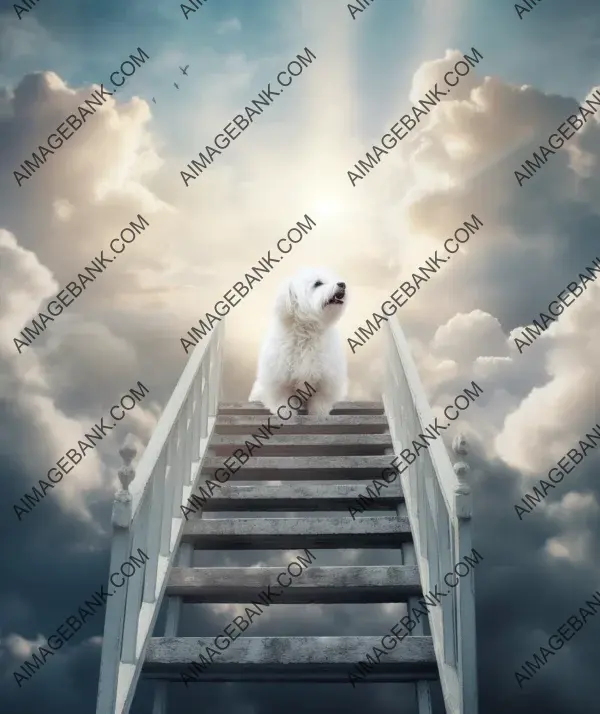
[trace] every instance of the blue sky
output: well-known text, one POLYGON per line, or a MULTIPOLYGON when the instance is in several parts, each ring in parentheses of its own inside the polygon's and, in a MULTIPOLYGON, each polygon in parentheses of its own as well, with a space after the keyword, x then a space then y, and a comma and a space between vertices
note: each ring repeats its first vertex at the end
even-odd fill
MULTIPOLYGON (((51 67, 72 86, 107 82, 109 74, 140 45, 152 58, 124 89, 124 98, 135 94, 147 100, 157 99, 153 121, 171 151, 187 156, 190 148, 185 133, 177 131, 174 122, 186 125, 205 98, 202 90, 203 78, 218 69, 232 51, 254 60, 270 55, 285 60, 297 47, 290 47, 286 24, 289 16, 299 12, 300 0, 277 1, 269 0, 210 0, 186 20, 177 2, 82 3, 72 1, 40 3, 28 14, 47 29, 54 43, 50 51, 6 59, 0 66, 0 77, 8 84, 16 82, 23 73, 51 67), (175 91, 179 63, 192 65, 183 91, 175 91), (239 29, 224 30, 225 22, 239 20, 239 29)), ((352 57, 348 57, 360 103, 358 122, 368 143, 370 130, 377 131, 393 111, 397 96, 407 92, 415 68, 450 45, 465 52, 475 45, 485 56, 485 69, 509 82, 532 85, 547 92, 582 97, 595 82, 594 61, 600 55, 600 46, 587 36, 591 31, 585 17, 593 7, 582 2, 580 14, 568 12, 557 3, 548 0, 519 19, 512 2, 463 0, 438 23, 442 4, 380 0, 367 11, 357 14, 354 24, 360 29, 352 57), (569 61, 575 52, 591 60, 585 63, 569 61), (429 32, 440 23, 433 38, 429 32)), ((339 10, 338 23, 352 21, 342 2, 323 0, 339 10)), ((267 68, 257 73, 255 86, 272 79, 272 72, 267 68)), ((239 99, 243 105, 245 94, 241 93, 239 99)), ((11 5, 4 0, 0 7, 11 5)))

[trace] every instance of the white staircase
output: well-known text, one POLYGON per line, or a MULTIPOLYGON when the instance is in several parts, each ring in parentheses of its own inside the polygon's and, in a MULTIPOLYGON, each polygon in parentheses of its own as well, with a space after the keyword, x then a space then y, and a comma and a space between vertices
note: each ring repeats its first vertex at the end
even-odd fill
MULTIPOLYGON (((391 322, 387 328, 387 380, 382 403, 340 403, 326 419, 298 415, 288 422, 196 512, 184 519, 180 505, 223 465, 223 461, 266 421, 268 413, 255 404, 218 404, 224 326, 221 322, 208 341, 195 349, 134 472, 129 465, 135 453, 127 447, 120 451, 127 464, 119 473, 123 487, 114 500, 111 573, 140 548, 149 556, 144 569, 108 599, 96 714, 125 714, 129 712, 140 675, 157 680, 153 714, 167 714, 167 688, 181 686, 181 676, 207 647, 214 647, 214 637, 181 637, 177 628, 182 603, 251 603, 276 580, 283 567, 192 568, 193 549, 309 549, 315 561, 284 590, 273 604, 404 602, 414 608, 423 594, 444 587, 442 577, 471 552, 471 496, 467 485, 458 478, 441 441, 435 441, 364 513, 352 519, 347 510, 398 453, 434 420, 400 328, 391 322), (319 566, 319 548, 398 548, 398 565, 319 566), (166 626, 162 637, 152 637, 159 607, 166 596, 166 626), (308 512, 306 517, 285 518, 267 517, 243 518, 252 512, 308 512), (237 512, 232 518, 202 518, 211 512, 237 512), (319 512, 339 512, 339 516, 322 516, 319 512)), ((414 682, 418 714, 431 714, 430 680, 440 679, 447 714, 477 714, 477 695, 473 574, 468 574, 430 611, 428 624, 421 622, 365 676, 365 682, 414 682)), ((348 682, 348 672, 380 643, 387 630, 370 637, 253 637, 250 630, 230 644, 207 668, 197 668, 193 676, 201 688, 203 681, 274 681, 348 682)))

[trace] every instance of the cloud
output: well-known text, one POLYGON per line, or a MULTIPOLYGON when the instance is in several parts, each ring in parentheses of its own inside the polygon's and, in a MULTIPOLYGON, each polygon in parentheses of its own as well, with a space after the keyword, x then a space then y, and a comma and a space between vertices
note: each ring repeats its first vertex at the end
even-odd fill
POLYGON ((590 531, 581 529, 581 523, 592 522, 596 519, 600 509, 597 498, 593 493, 581 493, 570 491, 561 500, 548 506, 549 517, 558 520, 563 529, 560 535, 550 538, 546 544, 546 552, 553 558, 566 560, 576 564, 587 564, 594 555, 592 540, 593 535, 590 531))
MULTIPOLYGON (((592 430, 600 418, 597 396, 600 385, 594 366, 598 357, 598 344, 589 328, 598 317, 600 286, 595 282, 539 339, 546 343, 545 368, 547 383, 532 390, 513 412, 507 415, 504 427, 496 439, 498 451, 508 463, 530 473, 538 472, 562 457, 570 449, 578 446, 579 439, 592 430)), ((529 349, 533 350, 538 345, 534 343, 529 349)))
MULTIPOLYGON (((8 292, 0 314, 0 357, 3 363, 3 395, 10 405, 12 417, 4 433, 3 450, 25 466, 28 477, 22 481, 19 497, 35 485, 67 450, 72 448, 130 386, 145 380, 129 335, 118 330, 119 323, 126 328, 127 301, 143 294, 144 265, 156 265, 156 257, 132 259, 124 255, 120 267, 113 266, 73 305, 47 325, 47 329, 19 354, 13 341, 59 291, 107 247, 109 237, 141 212, 152 222, 154 213, 170 209, 138 181, 158 164, 144 127, 149 117, 147 104, 135 99, 121 109, 112 101, 80 131, 86 133, 84 142, 64 146, 30 180, 38 184, 28 190, 39 199, 34 216, 18 222, 25 240, 6 230, 0 231, 1 279, 8 292), (84 317, 86 302, 94 304, 90 317, 84 317), (90 140, 99 152, 91 162, 90 140), (136 263, 140 272, 131 270, 136 263)), ((22 147, 34 148, 36 138, 51 131, 91 92, 71 89, 53 72, 26 76, 11 95, 10 110, 2 119, 2 136, 12 138, 2 146, 12 165, 22 147)), ((86 499, 91 492, 114 493, 116 479, 103 462, 107 449, 101 444, 66 478, 45 498, 57 500, 68 513, 90 520, 86 499)), ((127 427, 147 441, 158 411, 149 403, 127 417, 127 427)), ((10 224, 15 217, 3 211, 10 224)), ((47 503, 36 505, 36 510, 47 507, 47 503)))
POLYGON ((45 643, 45 639, 41 634, 34 640, 29 640, 17 634, 11 634, 0 640, 0 647, 4 647, 9 655, 13 656, 20 659, 26 659, 30 657, 35 650, 45 643))
POLYGON ((10 12, 0 13, 0 61, 5 62, 12 60, 21 60, 34 56, 42 44, 46 50, 52 49, 55 43, 48 31, 43 27, 33 15, 25 16, 20 20, 12 8, 10 12))
MULTIPOLYGON (((2 379, 0 384, 2 401, 10 407, 11 419, 6 421, 1 440, 2 452, 7 455, 15 450, 15 458, 26 466, 32 475, 37 473, 41 479, 59 457, 75 445, 86 429, 84 425, 73 418, 67 416, 57 407, 54 390, 43 363, 36 354, 18 355, 12 341, 24 318, 37 308, 42 299, 56 290, 56 283, 50 271, 39 263, 34 253, 20 247, 14 236, 6 231, 0 231, 0 280, 8 289, 0 317, 0 360, 2 379), (28 441, 35 443, 35 448, 24 448, 28 441)), ((83 497, 86 492, 101 486, 101 463, 94 453, 78 469, 78 481, 67 480, 56 489, 56 497, 52 488, 51 497, 55 497, 70 511, 87 514, 83 497)), ((29 491, 30 485, 38 485, 36 481, 22 484, 22 491, 29 491)))
POLYGON ((232 17, 219 23, 217 27, 217 34, 223 35, 235 33, 241 31, 242 27, 240 20, 236 17, 232 17))

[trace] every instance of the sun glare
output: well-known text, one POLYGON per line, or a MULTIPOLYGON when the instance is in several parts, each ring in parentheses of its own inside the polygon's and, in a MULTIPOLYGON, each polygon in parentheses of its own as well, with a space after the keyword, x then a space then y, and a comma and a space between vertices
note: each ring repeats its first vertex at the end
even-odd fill
POLYGON ((315 210, 322 218, 332 218, 341 215, 344 210, 344 203, 339 198, 333 197, 320 197, 314 202, 315 210))

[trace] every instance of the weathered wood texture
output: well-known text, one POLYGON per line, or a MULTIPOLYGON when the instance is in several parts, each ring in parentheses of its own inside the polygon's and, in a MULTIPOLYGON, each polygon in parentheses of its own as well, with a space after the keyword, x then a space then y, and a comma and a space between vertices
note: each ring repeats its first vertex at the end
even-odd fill
MULTIPOLYGON (((344 637, 248 637, 244 636, 237 639, 212 662, 205 672, 206 677, 226 674, 229 681, 249 675, 257 673, 289 676, 306 674, 317 669, 322 673, 341 675, 347 681, 347 674, 356 662, 365 661, 366 654, 372 654, 373 647, 381 647, 381 637, 348 636, 344 637)), ((409 681, 426 676, 435 676, 436 664, 431 637, 408 637, 398 644, 373 669, 392 678, 395 673, 401 681, 409 681)), ((209 646, 214 647, 214 638, 179 637, 175 638, 153 638, 149 646, 144 670, 148 671, 159 670, 184 671, 191 662, 197 661, 199 653, 209 646)))
POLYGON ((193 543, 196 548, 215 549, 281 549, 318 548, 397 548, 402 542, 412 539, 408 519, 381 516, 377 517, 359 517, 355 519, 348 517, 279 518, 191 519, 184 524, 183 541, 193 543))
POLYGON ((334 434, 286 434, 275 433, 271 435, 267 442, 264 437, 260 442, 253 442, 251 435, 247 434, 214 434, 210 444, 210 451, 220 457, 225 457, 231 454, 233 450, 244 447, 247 439, 253 443, 260 443, 260 448, 252 451, 253 456, 324 456, 383 455, 392 445, 391 436, 387 434, 346 434, 342 433, 334 434))
MULTIPOLYGON (((271 423, 281 427, 278 433, 285 434, 347 434, 351 433, 364 434, 377 433, 382 434, 388 432, 388 425, 385 416, 375 415, 349 415, 329 416, 322 419, 312 416, 300 416, 291 417, 288 421, 283 421, 275 416, 271 416, 271 423)), ((266 417, 261 415, 226 415, 217 417, 215 429, 218 434, 251 434, 259 429, 266 422, 266 417)))
POLYGON ((186 602, 246 603, 256 599, 258 594, 270 585, 279 593, 273 602, 281 604, 330 603, 361 603, 406 602, 410 596, 422 596, 417 566, 332 566, 320 567, 311 565, 283 589, 276 579, 284 569, 280 567, 245 567, 172 568, 166 595, 183 597, 186 602))
MULTIPOLYGON (((233 458, 228 462, 235 470, 229 477, 229 481, 297 480, 308 481, 312 480, 351 479, 367 479, 382 478, 381 473, 388 468, 386 475, 389 479, 390 458, 386 456, 343 456, 305 457, 274 457, 252 456, 243 466, 233 458)), ((223 459, 216 457, 209 457, 204 460, 202 473, 205 478, 210 478, 219 469, 224 470, 223 459)), ((221 470, 220 479, 224 478, 221 470)))
MULTIPOLYGON (((297 482, 244 484, 236 483, 227 483, 217 490, 203 508, 204 512, 231 511, 345 511, 350 507, 356 508, 358 496, 366 496, 368 486, 375 493, 371 481, 342 484, 328 484, 297 482)), ((400 484, 398 479, 379 494, 376 501, 369 499, 369 511, 384 510, 392 510, 403 498, 400 484)))

